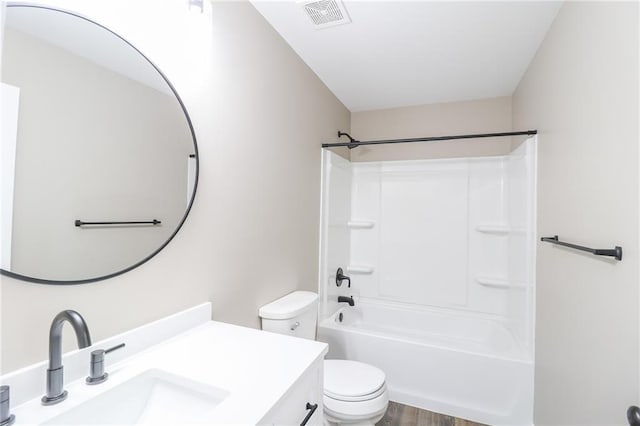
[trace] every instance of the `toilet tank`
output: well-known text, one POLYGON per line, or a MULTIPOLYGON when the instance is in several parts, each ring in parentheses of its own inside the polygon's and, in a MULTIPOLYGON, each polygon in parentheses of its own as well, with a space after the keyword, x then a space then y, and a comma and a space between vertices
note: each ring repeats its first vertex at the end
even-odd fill
POLYGON ((316 293, 305 291, 295 291, 266 305, 262 306, 259 310, 263 330, 283 334, 314 340, 316 335, 317 309, 318 297, 316 293))

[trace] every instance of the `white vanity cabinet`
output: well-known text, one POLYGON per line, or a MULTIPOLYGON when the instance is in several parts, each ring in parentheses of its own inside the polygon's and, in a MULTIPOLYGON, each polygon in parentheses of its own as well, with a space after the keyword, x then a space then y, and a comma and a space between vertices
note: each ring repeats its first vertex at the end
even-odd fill
POLYGON ((0 377, 0 384, 11 386, 12 411, 17 421, 14 426, 48 424, 95 424, 97 418, 101 422, 113 412, 112 406, 137 404, 136 410, 118 410, 111 424, 138 424, 142 415, 150 419, 182 419, 178 424, 243 425, 300 425, 311 411, 307 406, 317 406, 305 425, 323 425, 323 367, 327 344, 213 321, 209 302, 94 344, 90 347, 63 355, 65 371, 65 387, 69 396, 63 403, 44 407, 40 400, 48 365, 45 361, 0 377), (85 379, 91 351, 97 348, 108 348, 126 342, 125 347, 109 355, 106 367, 110 379, 98 385, 86 386, 85 379), (146 398, 139 385, 154 388, 160 397, 146 398), (162 392, 168 389, 174 402, 167 405, 162 392))
POLYGON ((303 374, 259 424, 276 426, 287 425, 323 426, 323 360, 321 359, 314 362, 307 371, 303 374), (307 420, 307 416, 313 411, 313 412, 307 420))

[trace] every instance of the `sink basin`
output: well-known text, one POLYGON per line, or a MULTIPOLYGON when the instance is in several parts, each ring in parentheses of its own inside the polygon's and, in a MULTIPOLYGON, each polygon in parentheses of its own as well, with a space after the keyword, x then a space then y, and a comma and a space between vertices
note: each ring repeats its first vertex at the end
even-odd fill
POLYGON ((175 424, 204 423, 212 417, 215 407, 230 394, 224 390, 198 382, 157 369, 150 369, 51 419, 43 424, 54 425, 148 424, 175 424))

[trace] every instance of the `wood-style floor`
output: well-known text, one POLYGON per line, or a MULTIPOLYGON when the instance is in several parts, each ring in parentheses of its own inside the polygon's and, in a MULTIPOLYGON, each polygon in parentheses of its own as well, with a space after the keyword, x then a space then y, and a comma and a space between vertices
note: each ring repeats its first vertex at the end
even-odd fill
POLYGON ((384 417, 375 426, 486 426, 481 424, 466 420, 432 412, 394 402, 389 402, 389 407, 384 417))

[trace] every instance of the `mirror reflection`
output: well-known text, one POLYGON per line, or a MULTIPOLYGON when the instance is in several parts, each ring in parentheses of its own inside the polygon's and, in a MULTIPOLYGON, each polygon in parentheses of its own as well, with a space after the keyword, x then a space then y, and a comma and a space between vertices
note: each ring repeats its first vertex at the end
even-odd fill
POLYGON ((26 280, 59 283, 75 283, 104 278, 121 273, 146 261, 168 243, 180 227, 190 207, 195 191, 197 171, 197 150, 190 122, 181 102, 165 78, 142 54, 121 38, 100 25, 73 14, 47 8, 27 6, 7 7, 2 62, 2 271, 26 280), (77 221, 106 223, 77 225, 77 221), (152 222, 148 223, 117 223, 113 222, 152 222))

